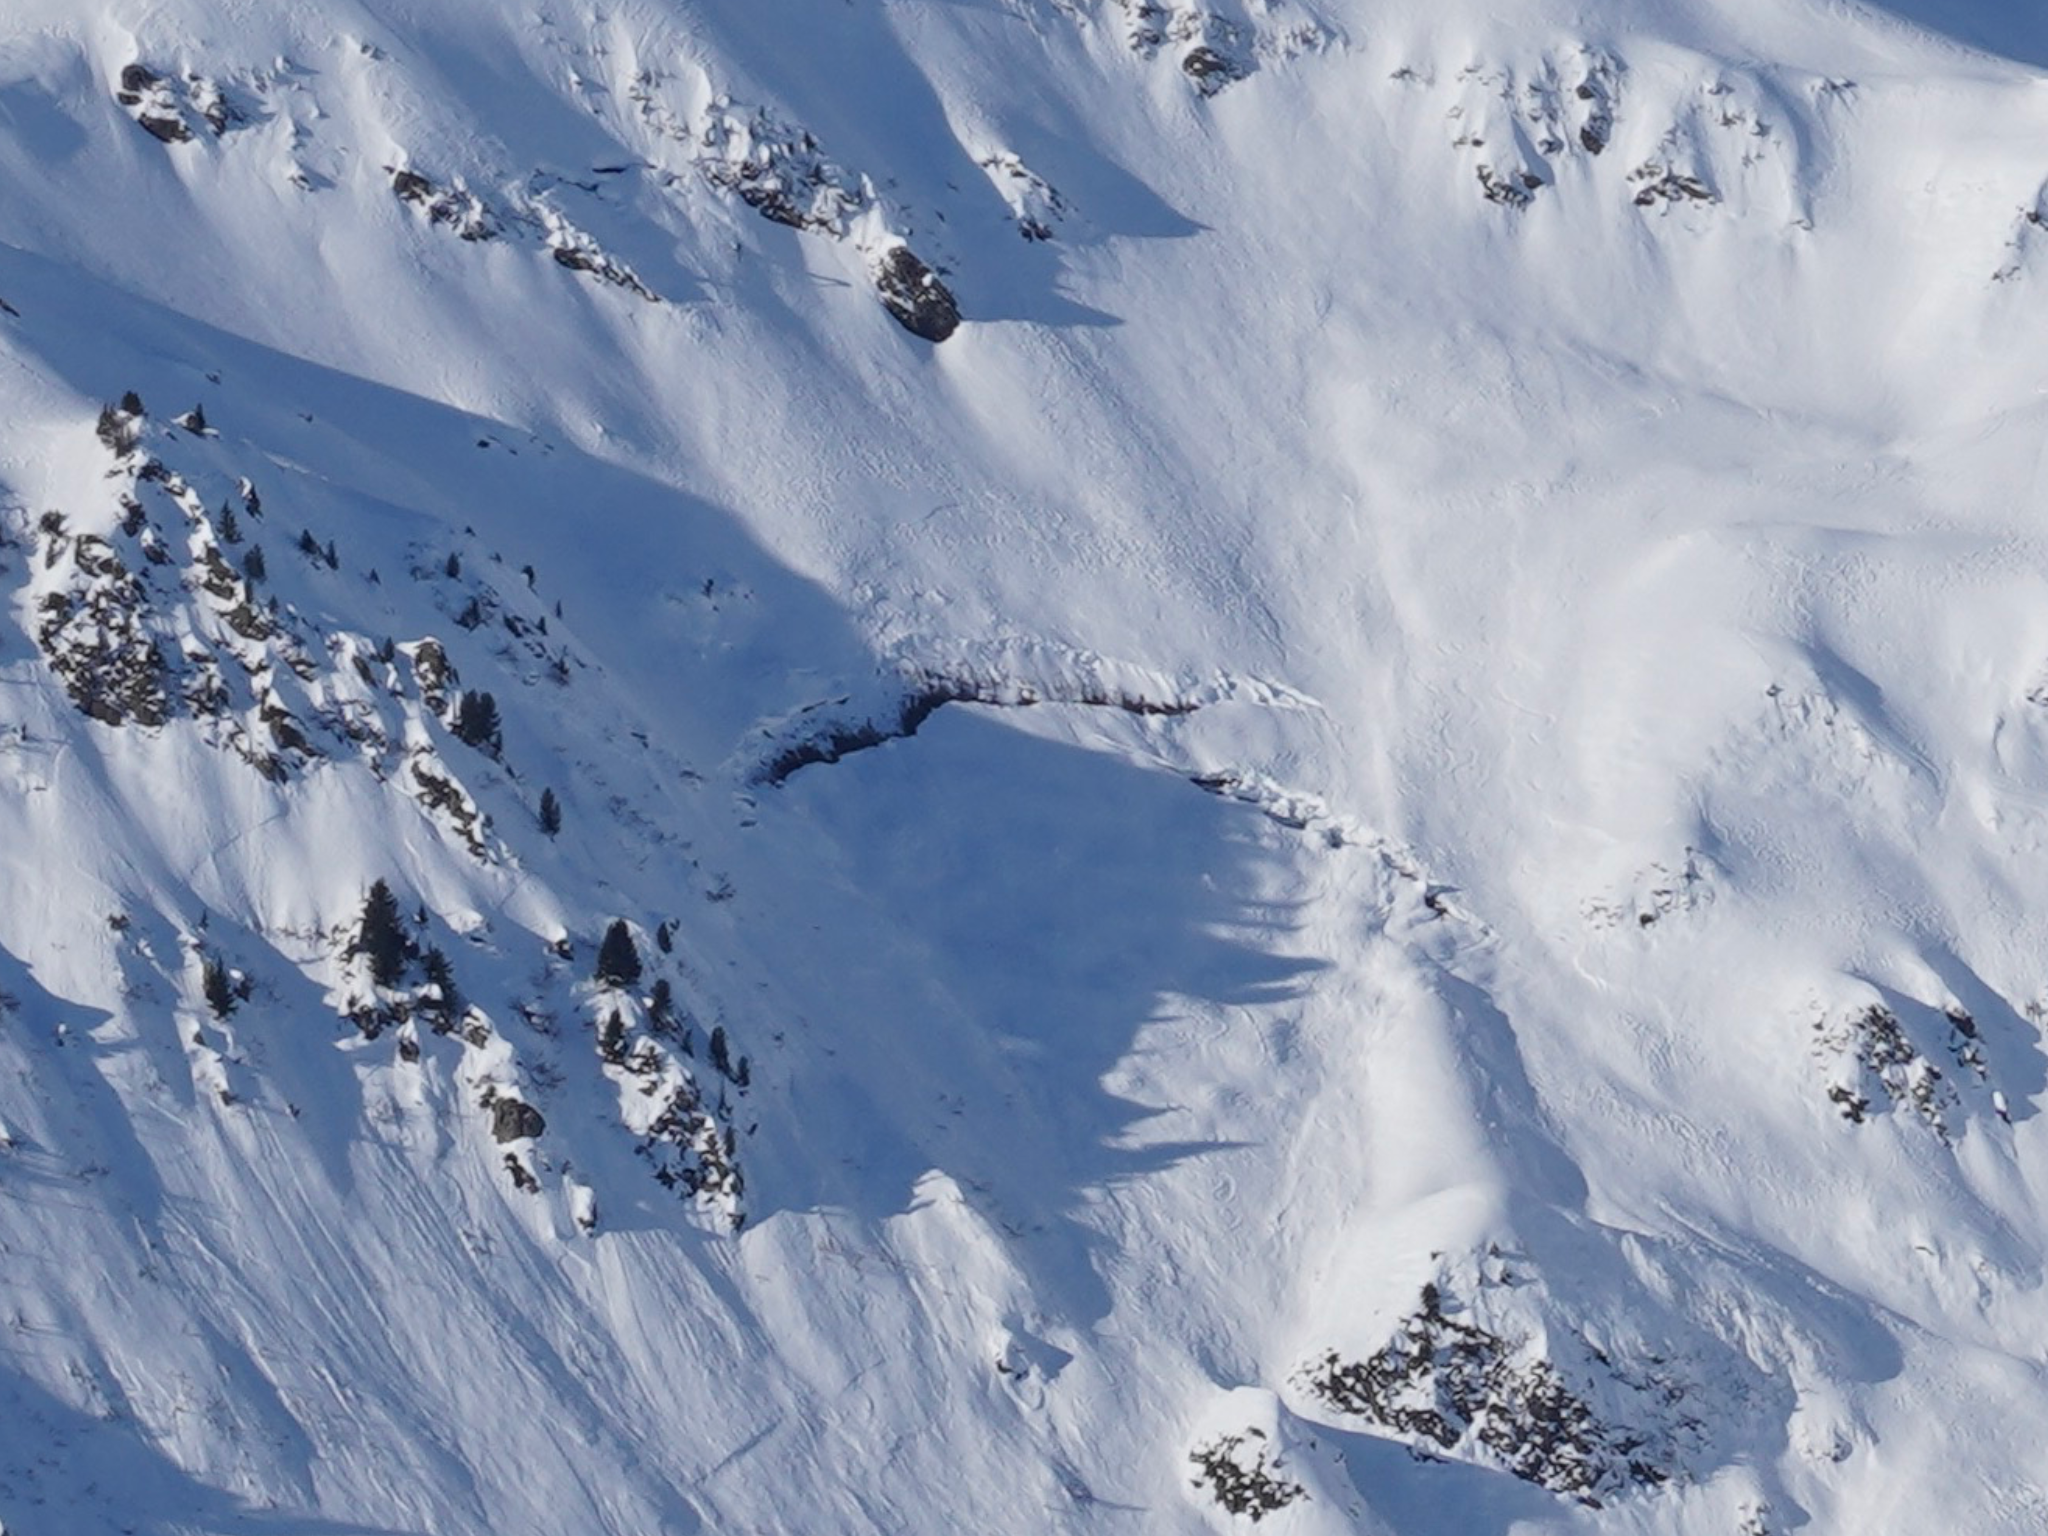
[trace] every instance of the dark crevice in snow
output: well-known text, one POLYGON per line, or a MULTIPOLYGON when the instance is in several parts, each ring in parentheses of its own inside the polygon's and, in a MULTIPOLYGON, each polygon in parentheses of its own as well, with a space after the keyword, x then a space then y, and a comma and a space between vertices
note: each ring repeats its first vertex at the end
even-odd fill
MULTIPOLYGON (((915 682, 897 705, 893 715, 827 722, 769 756, 752 775, 754 783, 778 786, 805 767, 836 762, 852 754, 913 736, 942 706, 963 703, 1007 707, 1027 707, 1043 703, 1066 704, 1115 709, 1141 716, 1167 717, 1191 715, 1204 704, 1184 699, 1155 699, 1143 695, 1105 690, 1048 691, 1025 685, 933 676, 915 682)), ((844 706, 849 700, 841 699, 815 709, 844 706)))

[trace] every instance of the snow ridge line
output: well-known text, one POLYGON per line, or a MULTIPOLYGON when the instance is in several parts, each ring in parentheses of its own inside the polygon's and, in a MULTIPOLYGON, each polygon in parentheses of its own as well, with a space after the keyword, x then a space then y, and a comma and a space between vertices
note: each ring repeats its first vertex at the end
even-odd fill
MULTIPOLYGON (((1144 694, 1096 687, 1043 689, 1031 684, 929 673, 907 679, 907 688, 891 710, 864 717, 828 716, 815 722, 804 734, 772 751, 747 775, 750 783, 777 787, 805 767, 836 762, 851 754, 912 736, 946 704, 968 703, 1008 707, 1027 707, 1043 703, 1113 708, 1135 715, 1173 717, 1191 714, 1217 700, 1179 697, 1154 698, 1144 694)), ((844 697, 800 712, 799 720, 823 710, 843 708, 852 701, 844 697)))
POLYGON ((943 660, 932 660, 930 643, 918 644, 915 659, 901 647, 863 703, 851 692, 760 723, 740 755, 739 777, 747 784, 777 786, 804 768, 915 735, 937 711, 950 703, 1016 708, 1053 704, 1113 709, 1142 717, 1177 718, 1223 702, 1242 702, 1273 708, 1316 708, 1314 701, 1278 683, 1220 673, 1203 682, 1178 680, 1155 670, 1112 660, 1093 652, 1032 638, 1014 637, 936 649, 954 651, 943 660))

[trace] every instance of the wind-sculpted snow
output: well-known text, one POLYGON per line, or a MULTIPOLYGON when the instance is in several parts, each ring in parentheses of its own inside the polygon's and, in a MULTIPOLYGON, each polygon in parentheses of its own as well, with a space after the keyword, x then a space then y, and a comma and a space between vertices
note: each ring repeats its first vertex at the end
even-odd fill
MULTIPOLYGON (((876 680, 884 700, 860 706, 852 695, 808 705, 787 718, 757 726, 759 761, 746 775, 755 782, 776 786, 801 769, 915 735, 938 710, 950 704, 975 704, 1008 709, 1056 703, 1114 710, 1138 717, 1176 718, 1224 701, 1247 700, 1279 707, 1300 706, 1285 688, 1225 676, 1202 684, 1180 684, 1161 675, 1084 652, 1045 644, 984 642, 944 661, 899 656, 895 676, 876 680)), ((1221 782, 1196 779, 1206 787, 1221 788, 1221 782)))
POLYGON ((17 0, 0 20, 0 1112, 0 1524, 9 1532, 842 1532, 1713 1533, 2039 1530, 2048 1008, 2048 585, 2039 522, 2043 38, 2018 7, 1607 0, 1569 15, 1535 4, 1061 0, 379 6, 17 0))

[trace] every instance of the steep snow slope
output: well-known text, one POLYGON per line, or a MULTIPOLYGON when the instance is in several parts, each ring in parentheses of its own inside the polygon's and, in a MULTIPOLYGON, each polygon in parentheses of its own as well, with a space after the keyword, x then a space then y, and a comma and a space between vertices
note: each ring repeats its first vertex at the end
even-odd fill
POLYGON ((0 1172, 0 1519, 10 1531, 1548 1531, 2041 1530, 2043 1421, 2048 620, 2037 518, 2048 48, 2006 7, 1604 3, 1565 23, 1539 5, 617 3, 606 7, 14 3, 0 30, 0 1172), (399 910, 382 976, 362 915, 380 879, 399 910), (599 958, 622 920, 640 975, 599 958))

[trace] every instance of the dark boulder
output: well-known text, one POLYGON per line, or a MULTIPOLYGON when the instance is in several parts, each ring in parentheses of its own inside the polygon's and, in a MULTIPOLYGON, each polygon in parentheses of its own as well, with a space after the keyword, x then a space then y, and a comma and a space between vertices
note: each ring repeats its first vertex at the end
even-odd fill
POLYGON ((1247 71, 1243 64, 1206 45, 1196 45, 1180 61, 1183 72, 1205 96, 1212 96, 1228 85, 1246 77, 1247 71))
POLYGON ((180 118, 158 115, 145 114, 138 117, 137 121, 142 128, 160 141, 168 144, 186 142, 193 138, 190 130, 180 118))
POLYGON ((495 1140, 501 1144, 521 1139, 538 1137, 545 1131, 545 1120, 539 1111, 532 1106, 514 1098, 500 1097, 492 1104, 492 1129, 495 1140))
POLYGON ((892 247, 878 262, 873 279, 882 302, 894 318, 910 333, 933 343, 943 342, 957 330, 961 317, 957 301, 933 271, 905 245, 892 247))
POLYGON ((133 106, 139 105, 142 95, 160 83, 161 76, 146 66, 138 62, 125 66, 121 73, 117 99, 122 105, 133 106))

